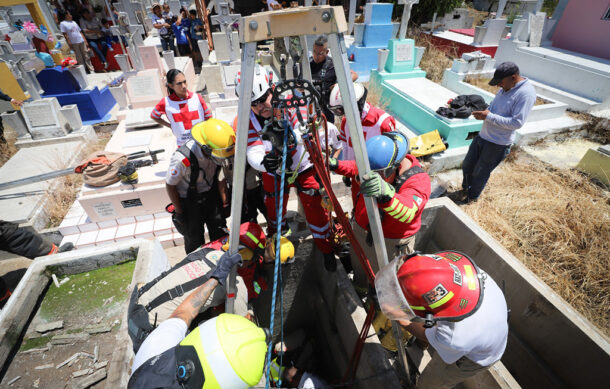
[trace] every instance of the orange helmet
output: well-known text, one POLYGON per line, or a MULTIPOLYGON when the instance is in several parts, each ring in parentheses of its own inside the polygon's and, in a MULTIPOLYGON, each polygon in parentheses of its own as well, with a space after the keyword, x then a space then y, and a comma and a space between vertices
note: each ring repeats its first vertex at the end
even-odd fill
POLYGON ((411 320, 418 317, 425 318, 427 328, 431 326, 438 320, 451 321, 459 321, 473 314, 478 308, 482 301, 484 276, 471 258, 464 254, 453 251, 445 251, 434 254, 416 254, 396 259, 378 272, 375 283, 378 297, 382 311, 390 318, 398 320, 402 319, 411 320), (404 263, 399 265, 404 258, 404 263))

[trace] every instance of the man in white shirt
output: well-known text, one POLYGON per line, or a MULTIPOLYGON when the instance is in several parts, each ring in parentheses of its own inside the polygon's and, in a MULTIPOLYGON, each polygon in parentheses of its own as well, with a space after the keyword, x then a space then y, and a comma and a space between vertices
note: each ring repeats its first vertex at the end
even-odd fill
POLYGON ((78 24, 74 21, 69 11, 60 10, 58 14, 58 18, 60 21, 60 29, 64 35, 74 54, 79 65, 84 65, 89 72, 93 72, 94 70, 88 55, 89 46, 78 24))
POLYGON ((498 285, 467 256, 457 252, 448 251, 430 255, 415 254, 397 258, 377 273, 375 283, 380 306, 383 312, 389 319, 394 320, 419 339, 428 342, 435 351, 431 361, 422 372, 417 384, 418 389, 435 389, 450 388, 468 378, 488 369, 501 358, 506 347, 508 332, 507 307, 504 296, 498 285))

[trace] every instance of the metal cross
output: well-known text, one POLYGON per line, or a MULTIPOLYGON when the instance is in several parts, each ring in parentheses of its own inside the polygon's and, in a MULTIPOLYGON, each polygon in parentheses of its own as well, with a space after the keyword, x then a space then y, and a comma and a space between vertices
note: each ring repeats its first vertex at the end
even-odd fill
POLYGON ((216 0, 216 4, 215 4, 217 15, 211 17, 212 24, 220 26, 221 31, 227 35, 227 41, 229 44, 230 60, 233 61, 237 58, 233 49, 234 45, 231 25, 232 25, 240 20, 241 16, 240 14, 230 14, 229 4, 224 0, 216 0))

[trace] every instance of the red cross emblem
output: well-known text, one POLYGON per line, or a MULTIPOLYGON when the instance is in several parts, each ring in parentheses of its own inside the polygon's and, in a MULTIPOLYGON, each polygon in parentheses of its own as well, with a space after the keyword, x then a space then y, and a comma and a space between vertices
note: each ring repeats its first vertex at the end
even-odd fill
POLYGON ((182 122, 184 126, 185 130, 190 130, 193 124, 192 121, 199 119, 199 111, 189 111, 187 102, 179 105, 180 113, 176 113, 172 114, 174 122, 182 122))

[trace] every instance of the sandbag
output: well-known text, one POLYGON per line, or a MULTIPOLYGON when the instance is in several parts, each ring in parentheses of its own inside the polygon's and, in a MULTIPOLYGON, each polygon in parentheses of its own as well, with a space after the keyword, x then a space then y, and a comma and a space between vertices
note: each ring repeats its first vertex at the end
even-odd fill
POLYGON ((85 184, 95 187, 102 187, 113 184, 119 181, 119 178, 117 174, 119 169, 126 164, 128 160, 126 155, 122 153, 102 151, 91 154, 77 169, 77 173, 80 168, 83 174, 85 184))

